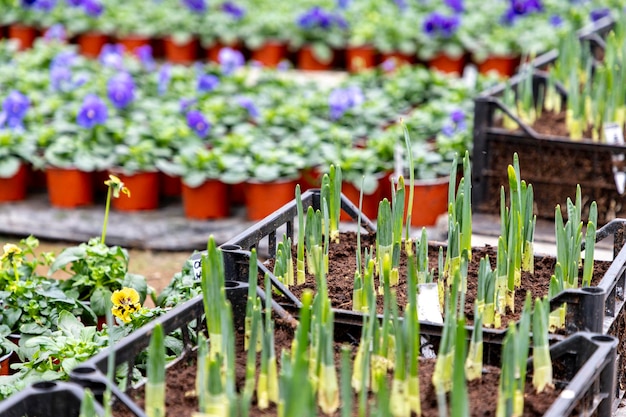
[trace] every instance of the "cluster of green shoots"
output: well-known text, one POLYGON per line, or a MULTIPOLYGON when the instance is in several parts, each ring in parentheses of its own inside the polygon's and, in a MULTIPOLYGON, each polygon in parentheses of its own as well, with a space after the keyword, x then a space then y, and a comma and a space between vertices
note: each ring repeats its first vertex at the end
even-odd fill
MULTIPOLYGON (((320 412, 329 416, 340 410, 341 416, 360 415, 407 417, 421 414, 419 371, 420 347, 420 326, 416 308, 417 268, 410 268, 408 276, 409 304, 402 319, 388 278, 384 280, 385 303, 382 321, 376 316, 373 302, 369 307, 369 314, 363 315, 361 338, 354 354, 354 346, 344 345, 337 347, 334 338, 334 318, 327 292, 303 292, 299 321, 290 348, 282 350, 277 358, 274 342, 274 323, 271 306, 271 291, 266 291, 265 308, 257 295, 256 280, 251 276, 246 308, 244 347, 246 354, 245 382, 239 388, 235 382, 235 339, 230 306, 225 295, 223 266, 220 252, 211 238, 203 265, 202 284, 208 336, 199 335, 196 390, 199 406, 198 417, 215 416, 246 416, 254 405, 263 411, 275 405, 279 417, 317 416, 320 412), (340 351, 340 367, 335 366, 335 351, 340 351)), ((480 378, 482 374, 482 340, 479 329, 475 330, 468 349, 461 287, 462 275, 467 273, 467 252, 463 253, 459 269, 455 270, 446 302, 446 321, 432 384, 437 388, 439 407, 444 415, 468 415, 467 381, 480 378)), ((497 416, 521 415, 530 343, 531 319, 534 345, 533 384, 538 391, 552 384, 552 372, 547 334, 548 311, 545 307, 548 299, 535 301, 534 313, 528 296, 519 325, 510 324, 504 346, 497 416)), ((146 414, 151 417, 165 416, 165 374, 166 352, 162 328, 156 326, 149 345, 146 390, 146 414)), ((380 273, 385 277, 391 276, 391 257, 388 253, 383 256, 380 273)), ((317 257, 319 281, 324 279, 323 257, 317 257)), ((251 271, 256 271, 256 253, 253 249, 250 261, 251 271)), ((415 252, 409 252, 409 263, 415 265, 415 252)), ((265 286, 269 288, 269 277, 265 277, 265 286)))
MULTIPOLYGON (((519 118, 531 126, 540 115, 543 110, 558 113, 565 110, 566 118, 566 125, 572 140, 581 140, 586 132, 590 130, 592 140, 608 142, 604 135, 604 127, 606 123, 617 123, 623 132, 626 120, 626 18, 622 14, 605 39, 605 45, 601 51, 588 40, 584 41, 579 40, 575 32, 571 32, 560 41, 558 58, 549 70, 546 84, 534 88, 532 68, 527 68, 521 72, 522 80, 518 85, 517 96, 509 89, 504 93, 503 100, 509 105, 513 105, 519 118), (563 95, 567 95, 567 101, 563 100, 563 95)), ((505 118, 505 124, 510 123, 511 119, 505 118)))

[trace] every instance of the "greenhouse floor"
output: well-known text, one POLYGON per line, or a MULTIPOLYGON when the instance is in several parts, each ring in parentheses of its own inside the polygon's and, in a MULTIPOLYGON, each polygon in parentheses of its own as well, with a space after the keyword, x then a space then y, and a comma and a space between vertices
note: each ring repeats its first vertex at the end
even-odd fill
MULTIPOLYGON (((203 250, 210 234, 221 244, 256 223, 245 218, 245 207, 235 206, 230 217, 224 219, 203 221, 185 219, 180 200, 174 199, 162 203, 160 209, 152 211, 128 212, 111 211, 107 231, 107 243, 132 248, 168 251, 203 250)), ((82 242, 101 234, 101 229, 104 216, 104 204, 72 209, 59 209, 50 206, 45 193, 30 195, 26 201, 0 205, 0 234, 6 235, 25 236, 31 234, 40 239, 74 242, 82 242)), ((500 232, 499 217, 493 215, 473 213, 473 245, 478 246, 485 244, 497 245, 497 238, 500 232)), ((554 254, 554 228, 551 222, 544 220, 538 220, 536 228, 535 243, 537 253, 554 254)), ((443 215, 435 226, 427 228, 429 240, 446 241, 446 216, 443 215)), ((612 260, 612 243, 609 238, 597 245, 597 259, 612 260)), ((348 229, 355 226, 345 222, 342 226, 348 229)), ((412 234, 417 235, 421 229, 416 228, 412 234)))

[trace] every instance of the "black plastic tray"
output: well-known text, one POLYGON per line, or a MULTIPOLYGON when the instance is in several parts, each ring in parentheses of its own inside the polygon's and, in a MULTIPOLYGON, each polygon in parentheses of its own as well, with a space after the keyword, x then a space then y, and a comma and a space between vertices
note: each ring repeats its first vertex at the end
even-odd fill
MULTIPOLYGON (((85 390, 80 385, 68 382, 51 381, 36 383, 0 402, 0 417, 78 417, 85 390)), ((104 412, 100 404, 95 403, 96 416, 103 416, 104 412)))

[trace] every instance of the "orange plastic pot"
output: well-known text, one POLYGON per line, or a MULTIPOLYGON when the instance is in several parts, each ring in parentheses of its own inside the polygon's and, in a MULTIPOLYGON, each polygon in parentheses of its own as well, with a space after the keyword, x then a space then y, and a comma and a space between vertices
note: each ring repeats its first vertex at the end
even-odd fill
POLYGON ((112 204, 115 209, 121 211, 131 211, 154 210, 159 207, 159 173, 155 171, 153 172, 140 172, 132 174, 127 174, 120 172, 111 172, 118 177, 130 191, 130 197, 125 194, 120 195, 120 197, 112 199, 112 204))
POLYGON ((63 208, 71 208, 93 204, 93 186, 92 173, 78 170, 79 169, 68 169, 52 167, 46 168, 46 176, 49 200, 52 206, 63 208))
POLYGON ((11 374, 10 363, 12 352, 10 352, 0 356, 0 376, 6 376, 11 374))
POLYGON ((286 59, 287 53, 287 47, 284 43, 276 41, 269 41, 257 49, 252 52, 251 59, 259 63, 265 67, 274 68, 278 66, 282 61, 286 59))
POLYGON ((25 164, 21 164, 17 172, 12 177, 4 178, 0 177, 0 202, 20 201, 25 199, 26 197, 28 185, 28 169, 25 164))
POLYGON ((136 50, 141 47, 145 46, 150 45, 150 38, 142 36, 131 36, 133 35, 117 39, 119 43, 123 45, 126 52, 137 55, 136 50))
MULTIPOLYGON (((415 227, 432 226, 436 224, 437 218, 448 211, 448 201, 449 177, 443 177, 432 180, 415 180, 414 187, 413 205, 411 213, 411 226, 415 227)), ((405 187, 405 214, 408 209, 408 202, 410 187, 407 180, 405 187)))
POLYGON ((34 27, 15 23, 9 26, 8 33, 8 37, 11 39, 15 39, 19 41, 19 50, 25 50, 30 48, 33 46, 34 42, 38 35, 38 30, 34 27))
POLYGON ((228 185, 218 180, 207 180, 201 185, 193 188, 183 183, 182 188, 182 197, 184 213, 186 218, 201 220, 223 218, 228 217, 230 210, 229 197, 228 193, 229 189, 228 185))
POLYGON ((188 42, 181 44, 176 43, 172 38, 168 36, 163 41, 166 61, 167 60, 173 63, 184 64, 188 64, 194 62, 198 57, 199 41, 195 38, 191 38, 188 42))
MULTIPOLYGON (((391 173, 382 173, 378 175, 378 186, 374 192, 370 194, 363 194, 363 198, 361 211, 370 219, 373 220, 377 218, 379 203, 385 198, 389 198, 391 188, 390 179, 389 180, 391 173)), ((342 192, 358 209, 359 205, 360 193, 360 188, 350 182, 344 181, 342 185, 342 192)), ((352 221, 351 217, 342 211, 340 217, 340 221, 352 221)))
POLYGON ((367 45, 362 46, 348 47, 346 50, 346 64, 348 71, 355 72, 374 67, 376 64, 377 53, 374 47, 367 45))
POLYGON ((433 69, 446 73, 453 74, 462 75, 466 64, 467 59, 465 55, 461 55, 460 57, 451 57, 443 53, 437 55, 428 61, 428 66, 433 69))
POLYGON ((295 186, 298 180, 279 180, 272 182, 266 182, 250 181, 246 182, 245 197, 245 201, 247 212, 247 216, 249 220, 261 220, 295 198, 295 186))
POLYGON ((484 61, 478 64, 478 71, 483 74, 487 74, 491 72, 494 72, 501 76, 510 77, 514 75, 520 62, 520 57, 506 56, 490 56, 484 61))
POLYGON ((78 42, 79 52, 83 55, 91 58, 95 58, 99 56, 103 46, 109 42, 109 37, 105 34, 97 32, 87 32, 82 34, 78 38, 78 42))
POLYGON ((304 45, 298 52, 297 59, 297 67, 302 70, 316 71, 320 71, 331 70, 333 61, 332 59, 327 62, 322 62, 314 55, 312 47, 308 45, 304 45))

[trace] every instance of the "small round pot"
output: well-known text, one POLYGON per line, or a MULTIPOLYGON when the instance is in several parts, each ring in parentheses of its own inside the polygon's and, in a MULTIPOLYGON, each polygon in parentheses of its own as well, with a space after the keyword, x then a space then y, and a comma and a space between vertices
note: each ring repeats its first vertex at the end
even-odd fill
POLYGON ((26 199, 28 184, 28 168, 26 164, 22 163, 16 173, 12 177, 4 178, 0 177, 0 202, 20 201, 26 199))
POLYGON ((99 56, 101 51, 105 44, 109 43, 109 38, 107 34, 96 32, 88 32, 78 35, 78 42, 79 52, 83 55, 90 58, 95 58, 99 56))
POLYGON ((366 69, 373 68, 376 64, 377 53, 374 47, 369 45, 365 45, 359 46, 348 47, 346 50, 346 65, 349 72, 358 72, 366 69))
POLYGON ((307 45, 303 45, 298 52, 297 61, 297 67, 302 70, 315 71, 326 71, 332 69, 333 60, 332 59, 327 62, 322 62, 314 55, 312 46, 307 45))
POLYGON ((514 75, 521 60, 519 56, 490 56, 482 62, 477 63, 478 71, 482 74, 487 74, 493 72, 503 77, 510 77, 514 75))
MULTIPOLYGON (((439 216, 446 213, 448 209, 448 201, 449 177, 441 177, 430 180, 415 180, 414 187, 413 204, 411 214, 411 226, 416 227, 431 226, 435 225, 439 216)), ((408 209, 408 202, 410 190, 410 185, 407 179, 405 183, 405 214, 408 209)))
MULTIPOLYGON (((363 194, 363 196, 361 212, 367 216, 371 220, 377 219, 379 203, 385 198, 389 199, 391 187, 390 178, 391 172, 385 172, 377 174, 378 186, 374 192, 370 194, 363 194)), ((360 193, 360 188, 345 180, 342 185, 342 192, 358 209, 359 205, 360 193)), ((340 220, 345 221, 352 221, 353 219, 348 215, 342 211, 340 216, 340 220)))
POLYGON ((446 73, 453 74, 462 75, 467 61, 466 55, 462 55, 458 57, 451 57, 443 53, 440 53, 428 61, 428 66, 433 69, 446 73))
POLYGON ((92 173, 70 168, 69 169, 53 167, 48 167, 46 170, 46 178, 49 201, 52 206, 62 208, 72 208, 89 205, 93 204, 93 184, 92 173))
POLYGON ((8 37, 11 39, 15 39, 19 41, 19 50, 21 51, 32 48, 34 42, 38 35, 38 30, 34 27, 16 23, 9 26, 8 33, 8 37))
POLYGON ((170 35, 163 40, 165 55, 165 59, 173 63, 184 64, 189 64, 193 62, 198 58, 199 42, 197 38, 191 38, 188 42, 181 44, 175 42, 170 35))
POLYGON ((246 182, 245 195, 245 200, 247 212, 247 216, 249 220, 261 220, 274 212, 295 198, 295 186, 298 180, 290 179, 284 179, 271 182, 263 182, 251 180, 246 182))
POLYGON ((159 207, 159 174, 157 171, 143 172, 139 172, 132 174, 128 174, 117 171, 110 172, 119 178, 130 191, 130 197, 124 194, 117 198, 112 199, 113 208, 119 211, 135 211, 154 210, 159 207))
POLYGON ((185 217, 192 219, 201 220, 223 218, 228 217, 230 210, 228 194, 229 186, 218 179, 206 181, 198 187, 191 187, 183 183, 182 186, 182 198, 185 217))
POLYGON ((122 44, 126 52, 137 55, 136 50, 141 47, 145 46, 150 45, 151 41, 150 37, 135 35, 130 35, 124 37, 118 38, 118 43, 122 44))
POLYGON ((287 56, 287 47, 284 43, 276 41, 268 41, 259 48, 252 51, 251 59, 259 63, 265 67, 272 68, 276 68, 287 56))

